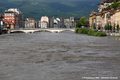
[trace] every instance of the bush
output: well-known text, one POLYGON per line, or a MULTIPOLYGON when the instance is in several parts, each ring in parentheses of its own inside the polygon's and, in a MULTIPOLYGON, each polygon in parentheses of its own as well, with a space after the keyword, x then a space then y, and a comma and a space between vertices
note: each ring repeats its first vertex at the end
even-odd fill
POLYGON ((105 32, 101 32, 89 29, 85 28, 78 28, 77 30, 76 28, 76 33, 85 34, 92 36, 100 36, 98 37, 103 36, 107 36, 105 32))
POLYGON ((75 32, 78 33, 79 29, 77 28, 76 27, 75 32))
POLYGON ((90 29, 88 32, 88 35, 93 35, 94 36, 95 35, 95 31, 90 29))
POLYGON ((105 32, 95 32, 94 36, 107 36, 105 32))
POLYGON ((112 25, 108 24, 105 25, 105 30, 112 30, 112 25))
POLYGON ((89 29, 83 28, 77 28, 75 32, 78 33, 84 34, 88 34, 89 29))

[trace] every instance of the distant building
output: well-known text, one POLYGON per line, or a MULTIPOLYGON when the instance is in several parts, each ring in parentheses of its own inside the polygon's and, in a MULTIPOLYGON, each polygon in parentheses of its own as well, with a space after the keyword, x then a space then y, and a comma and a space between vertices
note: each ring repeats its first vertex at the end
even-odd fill
POLYGON ((41 20, 39 20, 38 23, 38 28, 41 28, 41 20))
POLYGON ((54 18, 53 21, 53 27, 56 28, 64 28, 64 18, 60 17, 61 18, 54 18))
POLYGON ((61 22, 60 18, 54 18, 54 28, 60 28, 60 22, 61 22))
POLYGON ((54 28, 54 17, 50 17, 49 20, 49 28, 54 28))
POLYGON ((58 22, 55 18, 54 21, 54 28, 58 28, 58 22))
POLYGON ((4 17, 3 22, 4 20, 5 26, 6 28, 10 29, 14 29, 18 28, 23 27, 23 17, 21 11, 15 8, 11 8, 7 10, 5 10, 4 17))
POLYGON ((75 22, 74 17, 71 17, 67 19, 64 19, 64 24, 66 28, 74 28, 75 26, 75 22))
POLYGON ((42 21, 41 24, 41 28, 48 28, 48 22, 44 21, 42 21))
POLYGON ((17 14, 13 12, 9 11, 8 11, 4 13, 4 19, 5 27, 9 29, 15 29, 18 24, 17 20, 18 22, 17 14))
POLYGON ((41 17, 41 20, 39 21, 39 25, 41 26, 38 27, 43 28, 48 28, 49 24, 49 18, 46 16, 41 17))
POLYGON ((25 23, 25 28, 29 29, 34 28, 36 28, 36 22, 34 18, 26 18, 25 23))
POLYGON ((69 28, 75 28, 75 18, 74 17, 70 17, 70 19, 71 27, 69 28))
POLYGON ((4 15, 0 14, 0 29, 3 29, 4 27, 3 16, 4 15))
POLYGON ((64 19, 64 24, 66 28, 70 28, 70 19, 64 19))
POLYGON ((60 20, 60 28, 65 28, 64 23, 64 18, 61 17, 60 20))

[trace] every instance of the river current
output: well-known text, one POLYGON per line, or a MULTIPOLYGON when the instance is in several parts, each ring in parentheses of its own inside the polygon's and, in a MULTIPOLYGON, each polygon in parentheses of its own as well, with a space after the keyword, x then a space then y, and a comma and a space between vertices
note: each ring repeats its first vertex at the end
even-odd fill
POLYGON ((8 34, 0 35, 0 80, 89 80, 91 76, 92 80, 100 80, 105 77, 109 79, 106 80, 120 80, 119 78, 120 74, 120 38, 118 37, 96 37, 78 34, 76 34, 72 32, 54 33, 44 32, 40 32, 36 33, 31 33, 26 34, 24 33, 20 33, 8 34))

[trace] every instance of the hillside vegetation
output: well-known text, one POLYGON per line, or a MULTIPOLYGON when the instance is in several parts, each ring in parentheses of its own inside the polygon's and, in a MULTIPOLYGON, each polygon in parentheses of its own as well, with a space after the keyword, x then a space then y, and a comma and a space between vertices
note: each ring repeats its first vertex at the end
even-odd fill
POLYGON ((29 16, 38 18, 43 15, 52 16, 79 16, 77 17, 81 16, 85 15, 85 16, 89 14, 89 12, 96 8, 97 10, 97 5, 99 1, 100 0, 66 0, 68 1, 64 0, 1 0, 0 3, 0 10, 3 11, 8 8, 15 7, 20 9, 25 15, 25 16, 29 16))

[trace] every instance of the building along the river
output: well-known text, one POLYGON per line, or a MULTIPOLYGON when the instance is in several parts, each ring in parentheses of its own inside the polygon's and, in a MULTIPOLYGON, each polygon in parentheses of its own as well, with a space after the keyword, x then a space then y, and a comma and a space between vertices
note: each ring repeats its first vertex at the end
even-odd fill
POLYGON ((46 16, 42 16, 40 21, 39 22, 39 23, 40 26, 38 27, 43 28, 48 28, 49 26, 49 18, 46 16))
POLYGON ((115 8, 117 9, 111 8, 108 7, 113 4, 115 4, 111 1, 106 1, 105 3, 105 1, 101 3, 98 8, 98 12, 92 12, 90 15, 89 19, 89 23, 90 27, 95 29, 104 31, 106 29, 106 25, 108 25, 112 26, 112 30, 115 29, 119 29, 120 27, 120 7, 115 8))
POLYGON ((23 19, 22 14, 20 10, 16 8, 11 8, 7 10, 5 10, 4 17, 3 22, 4 20, 5 26, 6 28, 10 29, 14 29, 18 28, 23 27, 23 19))
POLYGON ((75 26, 75 22, 74 17, 69 17, 71 18, 64 19, 64 24, 66 28, 74 28, 75 26))
POLYGON ((36 22, 34 18, 26 18, 25 23, 25 28, 28 29, 36 28, 36 22))

